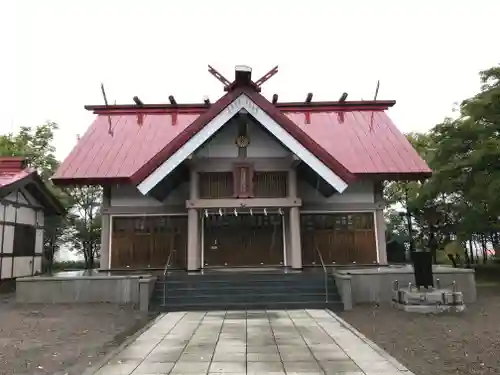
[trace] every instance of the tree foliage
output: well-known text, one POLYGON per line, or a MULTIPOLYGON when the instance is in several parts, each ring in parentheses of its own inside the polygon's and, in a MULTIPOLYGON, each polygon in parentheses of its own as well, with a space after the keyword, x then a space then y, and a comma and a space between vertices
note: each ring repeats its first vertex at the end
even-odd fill
POLYGON ((25 156, 29 162, 30 166, 36 169, 44 181, 48 181, 55 171, 59 164, 55 156, 54 133, 58 128, 57 124, 53 122, 47 122, 34 128, 25 126, 20 128, 17 134, 11 133, 0 136, 0 155, 5 156, 25 156))
POLYGON ((92 267, 98 250, 97 244, 100 239, 100 216, 97 208, 100 204, 100 190, 96 188, 76 188, 61 190, 51 183, 50 178, 55 172, 59 164, 55 155, 54 134, 59 126, 53 122, 47 122, 35 127, 21 127, 18 133, 11 133, 0 136, 0 156, 26 156, 29 165, 37 170, 42 179, 51 191, 60 201, 66 209, 65 215, 59 216, 46 217, 44 225, 44 270, 50 271, 56 252, 64 245, 68 246, 84 255, 87 267, 92 267))
POLYGON ((71 201, 71 211, 69 215, 69 220, 71 224, 71 229, 68 236, 68 241, 72 248, 82 254, 84 258, 86 268, 93 268, 100 249, 101 231, 101 213, 102 191, 100 187, 92 186, 68 190, 71 201))
MULTIPOLYGON (((47 122, 35 127, 21 127, 18 133, 11 133, 0 136, 0 156, 25 156, 31 168, 35 168, 52 193, 58 198, 65 208, 69 208, 69 203, 68 196, 62 191, 53 185, 49 179, 54 173, 59 164, 55 156, 54 133, 58 128, 57 124, 53 122, 47 122)), ((54 259, 55 254, 65 242, 64 236, 68 229, 68 223, 65 216, 53 216, 45 218, 44 227, 44 260, 43 265, 45 270, 50 270, 54 259)))
POLYGON ((468 263, 474 262, 475 254, 472 250, 479 243, 485 256, 488 242, 497 248, 500 241, 500 160, 500 66, 480 72, 482 87, 479 93, 461 102, 459 116, 455 119, 446 118, 426 133, 410 133, 408 139, 433 170, 433 177, 424 182, 388 183, 385 193, 388 204, 398 203, 410 211, 413 223, 416 230, 414 239, 419 246, 427 247, 435 252, 439 248, 444 248, 445 243, 456 238, 470 249, 464 255, 468 263))

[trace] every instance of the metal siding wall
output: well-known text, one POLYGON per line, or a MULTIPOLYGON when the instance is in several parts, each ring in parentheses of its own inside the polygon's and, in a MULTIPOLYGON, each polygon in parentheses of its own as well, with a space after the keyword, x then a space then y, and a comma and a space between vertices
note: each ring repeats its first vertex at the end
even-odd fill
MULTIPOLYGON (((262 127, 253 123, 248 123, 248 132, 250 143, 247 149, 247 157, 257 157, 261 158, 265 157, 278 158, 285 157, 290 155, 290 151, 277 141, 275 137, 265 132, 262 127)), ((234 145, 234 140, 231 141, 234 145)))
MULTIPOLYGON (((238 158, 238 148, 235 142, 238 135, 238 125, 235 121, 225 125, 208 143, 204 145, 195 153, 196 157, 211 158, 238 158)), ((250 142, 247 148, 247 157, 254 157, 263 158, 268 157, 275 158, 286 157, 291 153, 283 146, 271 135, 266 133, 261 126, 251 122, 247 122, 247 132, 250 142)))
POLYGON ((333 196, 326 198, 317 190, 305 181, 298 181, 298 195, 303 201, 305 203, 311 202, 312 203, 374 203, 373 183, 369 181, 361 181, 352 183, 342 194, 334 194, 333 196))
POLYGON ((132 207, 137 206, 141 207, 152 206, 161 206, 166 204, 173 205, 185 205, 186 200, 189 198, 188 192, 189 192, 189 183, 184 183, 171 193, 164 202, 160 202, 151 197, 142 195, 136 187, 132 185, 113 185, 111 192, 111 206, 115 206, 132 207))
POLYGON ((231 123, 223 126, 209 142, 204 145, 195 153, 197 157, 203 157, 207 158, 218 157, 231 157, 238 158, 238 148, 235 142, 236 138, 238 134, 238 128, 235 123, 231 123))

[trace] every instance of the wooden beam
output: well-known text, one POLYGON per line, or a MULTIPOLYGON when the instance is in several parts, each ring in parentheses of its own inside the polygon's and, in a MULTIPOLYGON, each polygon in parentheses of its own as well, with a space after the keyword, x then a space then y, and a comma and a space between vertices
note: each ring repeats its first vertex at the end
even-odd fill
POLYGON ((121 215, 128 216, 167 215, 187 215, 186 209, 184 205, 173 205, 169 206, 163 205, 156 206, 115 206, 103 207, 101 214, 119 216, 121 215))
POLYGON ((248 199, 199 199, 186 201, 186 208, 192 208, 201 209, 205 208, 209 209, 226 208, 235 208, 239 209, 256 208, 276 208, 299 207, 303 204, 300 198, 250 198, 248 199))
POLYGON ((212 67, 213 66, 208 65, 208 70, 210 74, 211 74, 222 83, 223 83, 224 86, 226 86, 230 85, 231 82, 227 79, 220 73, 212 67))
POLYGON ((276 66, 273 68, 256 81, 255 80, 255 85, 260 86, 268 80, 278 72, 278 66, 276 66))
POLYGON ((301 208, 301 213, 310 212, 326 213, 345 212, 373 212, 377 209, 380 209, 380 204, 378 203, 326 203, 322 203, 304 202, 301 208))
MULTIPOLYGON (((195 169, 200 172, 228 172, 233 170, 234 158, 209 158, 193 157, 191 161, 192 164, 195 169)), ((277 158, 247 158, 244 162, 251 164, 255 170, 264 172, 271 171, 287 171, 293 164, 294 160, 290 155, 289 157, 277 158)))

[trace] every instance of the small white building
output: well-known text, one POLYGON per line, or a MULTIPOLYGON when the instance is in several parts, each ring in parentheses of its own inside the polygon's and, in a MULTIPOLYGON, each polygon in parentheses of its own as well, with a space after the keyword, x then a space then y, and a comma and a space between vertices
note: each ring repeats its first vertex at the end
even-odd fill
POLYGON ((41 271, 42 267, 44 224, 46 215, 60 215, 64 210, 60 203, 43 182, 34 169, 27 168, 25 158, 19 157, 0 157, 0 280, 11 279, 24 276, 30 276, 41 271))

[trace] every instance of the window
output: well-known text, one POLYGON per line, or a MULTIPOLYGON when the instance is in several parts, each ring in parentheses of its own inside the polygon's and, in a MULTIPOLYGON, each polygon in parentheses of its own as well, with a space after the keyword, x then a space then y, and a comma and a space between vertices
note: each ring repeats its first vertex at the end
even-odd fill
POLYGON ((35 253, 36 229, 34 226, 27 225, 21 224, 16 224, 15 227, 14 233, 13 256, 33 256, 35 253))
POLYGON ((204 172, 200 174, 200 198, 229 198, 233 196, 233 184, 234 186, 233 177, 233 173, 229 172, 204 172))
POLYGON ((254 193, 255 197, 264 198, 287 197, 287 178, 288 172, 284 171, 275 171, 273 172, 254 172, 254 193))

